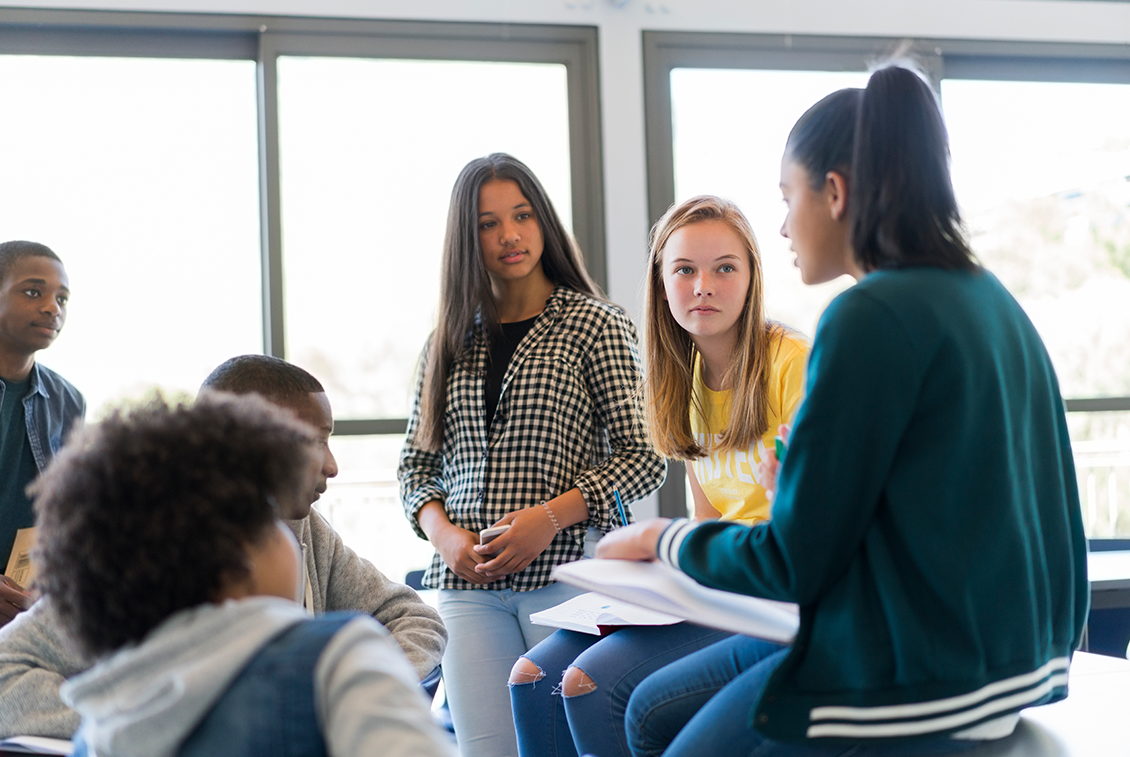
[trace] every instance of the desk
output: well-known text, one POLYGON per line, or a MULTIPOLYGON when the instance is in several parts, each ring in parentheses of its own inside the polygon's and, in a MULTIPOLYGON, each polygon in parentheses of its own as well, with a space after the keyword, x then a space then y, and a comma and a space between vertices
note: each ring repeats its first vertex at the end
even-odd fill
POLYGON ((1019 724, 1011 736, 964 753, 964 757, 1130 757, 1130 731, 1125 720, 1130 699, 1130 661, 1080 652, 1074 655, 1069 678, 1070 693, 1067 699, 1054 704, 1023 710, 1019 724))
POLYGON ((1087 633, 1084 649, 1118 657, 1126 655, 1127 645, 1130 640, 1130 551, 1124 550, 1090 552, 1088 556, 1088 569, 1091 587, 1091 610, 1088 620, 1087 633))
POLYGON ((1092 609, 1130 608, 1130 551, 1094 551, 1088 554, 1088 573, 1091 585, 1092 609))

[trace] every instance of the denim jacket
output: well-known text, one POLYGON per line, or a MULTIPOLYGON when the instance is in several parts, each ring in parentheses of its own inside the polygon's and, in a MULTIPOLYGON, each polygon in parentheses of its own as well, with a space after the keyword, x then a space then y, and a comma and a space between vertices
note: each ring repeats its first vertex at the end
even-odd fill
POLYGON ((39 471, 43 471, 53 456, 61 447, 66 433, 70 431, 76 421, 84 418, 86 407, 85 399, 74 387, 57 373, 35 362, 30 375, 31 381, 28 396, 23 400, 29 441, 39 471))
MULTIPOLYGON (((357 615, 351 613, 336 613, 294 624, 267 644, 235 678, 229 687, 177 751, 178 757, 223 757, 228 754, 243 757, 284 757, 288 756, 326 757, 327 751, 316 713, 314 682, 314 669, 326 645, 338 630, 357 615)), ((92 753, 86 735, 80 732, 74 741, 73 757, 91 757, 92 753)))
POLYGON ((243 757, 283 757, 290 756, 325 757, 327 750, 316 715, 314 673, 318 660, 331 638, 357 614, 350 613, 332 613, 317 619, 312 619, 292 626, 266 645, 239 675, 178 751, 178 757, 221 757, 226 754, 243 757))
POLYGON ((247 757, 327 754, 332 755, 411 755, 415 757, 456 757, 449 737, 435 723, 420 690, 418 675, 386 629, 364 613, 330 613, 312 619, 293 601, 270 596, 253 596, 218 604, 206 603, 178 611, 147 633, 140 643, 127 645, 99 659, 95 665, 60 685, 60 699, 77 711, 84 721, 74 740, 76 755, 140 755, 146 757, 247 757))

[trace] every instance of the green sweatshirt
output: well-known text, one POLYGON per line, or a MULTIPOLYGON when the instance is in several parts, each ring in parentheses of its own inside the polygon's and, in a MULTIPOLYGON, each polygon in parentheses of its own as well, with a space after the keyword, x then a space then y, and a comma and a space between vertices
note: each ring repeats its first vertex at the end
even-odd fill
POLYGON ((1073 460, 1059 387, 1049 357, 1031 321, 993 275, 922 268, 873 272, 830 304, 818 325, 807 373, 808 394, 796 416, 789 450, 780 470, 772 521, 752 528, 722 523, 674 524, 660 540, 660 556, 705 585, 800 604, 802 620, 796 641, 751 713, 751 725, 770 738, 792 741, 814 739, 850 742, 954 733, 1066 695, 1066 675, 1071 653, 1079 644, 1089 605, 1086 552, 1073 460))

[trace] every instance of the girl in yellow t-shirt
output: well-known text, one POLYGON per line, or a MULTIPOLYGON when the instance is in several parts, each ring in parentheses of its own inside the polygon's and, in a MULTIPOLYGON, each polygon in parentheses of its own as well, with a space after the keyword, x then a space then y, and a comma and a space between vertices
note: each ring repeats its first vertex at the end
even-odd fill
POLYGON ((748 446, 725 446, 725 435, 731 416, 733 389, 714 391, 703 380, 704 369, 701 354, 695 356, 693 394, 697 401, 690 408, 690 428, 695 442, 707 454, 688 460, 688 476, 694 496, 696 518, 720 518, 750 525, 769 518, 770 503, 759 477, 759 465, 768 450, 772 450, 777 429, 791 419, 803 396, 803 383, 809 345, 797 334, 779 327, 768 375, 767 427, 763 433, 750 439, 748 446))
MULTIPOLYGON (((794 331, 765 318, 759 248, 748 221, 734 203, 712 196, 698 196, 672 207, 652 229, 646 306, 645 405, 651 442, 665 456, 687 460, 696 518, 720 518, 750 523, 770 517, 766 489, 758 481, 758 464, 773 445, 778 425, 789 422, 801 399, 808 343, 794 331)), ((624 729, 624 714, 629 694, 639 681, 662 666, 731 635, 682 622, 672 626, 632 627, 603 638, 560 630, 519 659, 511 673, 510 690, 521 755, 629 755, 624 729), (533 684, 563 671, 561 686, 533 684)), ((765 641, 765 655, 780 648, 765 641)))

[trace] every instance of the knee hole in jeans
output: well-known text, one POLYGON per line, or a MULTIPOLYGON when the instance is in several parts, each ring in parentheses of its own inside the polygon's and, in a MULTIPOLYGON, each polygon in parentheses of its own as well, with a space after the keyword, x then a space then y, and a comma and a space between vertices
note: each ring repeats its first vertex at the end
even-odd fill
POLYGON ((525 657, 519 657, 511 671, 508 683, 512 686, 514 685, 531 684, 541 680, 545 675, 544 671, 532 661, 525 657))
POLYGON ((593 679, 581 669, 571 665, 565 672, 562 681, 562 692, 565 697, 573 697, 586 695, 591 693, 597 689, 597 685, 593 679))

